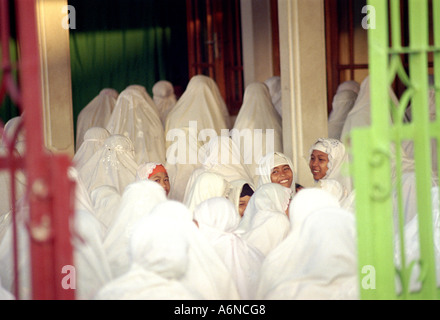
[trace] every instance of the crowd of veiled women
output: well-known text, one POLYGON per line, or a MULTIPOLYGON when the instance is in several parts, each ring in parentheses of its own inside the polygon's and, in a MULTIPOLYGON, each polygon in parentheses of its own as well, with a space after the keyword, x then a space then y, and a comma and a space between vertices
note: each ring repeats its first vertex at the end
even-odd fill
MULTIPOLYGON (((191 78, 184 93, 177 99, 170 81, 158 81, 152 89, 153 97, 141 85, 131 85, 119 93, 115 89, 105 88, 82 110, 77 119, 76 150, 68 176, 76 183, 72 238, 75 273, 76 299, 213 299, 217 300, 286 299, 359 299, 355 205, 356 194, 348 170, 348 154, 343 142, 352 128, 369 124, 369 77, 360 85, 352 80, 342 83, 335 94, 328 124, 329 136, 319 138, 310 146, 309 159, 310 172, 315 182, 314 187, 302 187, 295 179, 297 172, 291 159, 283 153, 281 93, 280 77, 273 77, 264 82, 255 82, 246 87, 241 108, 236 118, 231 116, 215 82, 207 76, 198 75, 191 78)), ((14 267, 9 174, 1 173, 0 211, 0 296, 5 299, 27 299, 31 297, 28 235, 26 225, 28 210, 25 193, 26 176, 19 170, 16 174, 19 248, 17 260, 20 279, 20 297, 14 297, 14 267)), ((412 146, 407 144, 408 157, 404 157, 402 178, 405 200, 405 222, 408 226, 408 242, 417 237, 414 167, 411 155, 412 146)), ((10 120, 5 127, 3 141, 7 140, 20 121, 18 117, 10 120)), ((16 138, 16 152, 24 155, 24 134, 16 138)), ((417 247, 408 244, 408 258, 417 258, 417 247)), ((434 208, 438 208, 438 198, 434 197, 434 208)), ((433 160, 433 173, 438 168, 433 160)), ((436 213, 435 224, 437 231, 438 221, 436 213)), ((418 285, 415 275, 413 287, 418 285)), ((4 143, 1 152, 7 152, 4 143)))

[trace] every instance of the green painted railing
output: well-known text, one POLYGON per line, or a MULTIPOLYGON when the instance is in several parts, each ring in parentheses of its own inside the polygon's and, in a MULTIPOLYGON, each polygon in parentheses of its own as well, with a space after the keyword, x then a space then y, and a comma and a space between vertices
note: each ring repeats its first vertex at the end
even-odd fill
POLYGON ((371 107, 371 127, 354 129, 350 136, 351 140, 352 172, 356 194, 356 212, 358 235, 358 246, 360 285, 361 299, 439 299, 440 291, 437 287, 435 262, 431 191, 432 183, 431 150, 431 139, 440 140, 440 0, 432 0, 432 7, 427 0, 408 0, 408 20, 402 22, 400 0, 369 0, 368 5, 374 8, 375 27, 368 30, 371 107), (402 182, 402 145, 403 141, 414 141, 414 164, 419 232, 420 257, 419 261, 406 261, 404 234, 404 195, 401 190, 402 182), (429 88, 428 77, 428 54, 433 55, 433 71, 437 116, 435 120, 429 119, 428 92, 429 88), (398 105, 392 102, 390 95, 390 86, 397 77, 405 86, 405 90, 400 97, 398 105), (422 286, 416 290, 411 290, 410 277, 417 268, 420 272, 418 278, 422 286), (403 47, 401 31, 404 27, 409 29, 409 45, 403 47), (405 121, 405 111, 410 104, 413 117, 410 122, 405 121), (394 258, 397 249, 401 260, 396 263, 394 258), (407 58, 408 65, 406 69, 402 61, 407 58), (432 20, 431 36, 429 25, 430 16, 432 20), (396 214, 398 223, 394 223, 396 214))

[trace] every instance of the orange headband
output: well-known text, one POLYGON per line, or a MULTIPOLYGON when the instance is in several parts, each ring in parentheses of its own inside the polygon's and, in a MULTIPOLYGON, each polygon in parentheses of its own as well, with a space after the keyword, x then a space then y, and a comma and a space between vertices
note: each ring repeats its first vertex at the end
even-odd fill
POLYGON ((162 172, 167 173, 166 169, 165 168, 162 164, 158 164, 158 166, 157 164, 151 173, 148 177, 149 178, 157 173, 162 172))

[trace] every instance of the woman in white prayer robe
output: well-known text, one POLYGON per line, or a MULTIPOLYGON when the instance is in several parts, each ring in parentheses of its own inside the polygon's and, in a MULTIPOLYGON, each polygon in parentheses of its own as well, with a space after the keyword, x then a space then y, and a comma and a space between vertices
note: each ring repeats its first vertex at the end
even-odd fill
POLYGON ((110 185, 116 187, 119 193, 122 194, 126 186, 135 180, 136 171, 138 166, 134 157, 134 150, 132 142, 125 136, 116 134, 110 136, 105 140, 104 144, 82 167, 79 171, 80 176, 90 194, 94 189, 103 185, 110 185))
POLYGON ((215 251, 203 237, 192 219, 192 215, 182 203, 173 200, 169 200, 158 204, 153 208, 150 214, 140 219, 130 240, 130 270, 110 283, 97 295, 97 299, 147 299, 178 300, 205 299, 219 300, 228 299, 240 299, 234 283, 226 267, 217 255, 215 251))
POLYGON ((243 102, 235 122, 231 135, 235 142, 239 147, 244 164, 253 175, 256 173, 260 156, 267 154, 267 150, 278 152, 283 152, 282 127, 282 121, 280 116, 277 112, 272 103, 269 90, 265 84, 261 82, 255 82, 248 85, 244 93, 243 102))
MULTIPOLYGON (((170 130, 176 130, 190 126, 190 121, 195 121, 197 127, 197 131, 208 130, 214 135, 220 135, 224 129, 230 130, 229 121, 229 114, 228 110, 215 81, 207 76, 201 75, 196 75, 191 78, 186 89, 176 103, 175 107, 168 113, 165 124, 165 133, 168 137, 170 130)), ((166 140, 166 148, 170 147, 171 141, 166 140)))
POLYGON ((232 203, 239 214, 241 218, 242 217, 249 201, 251 197, 255 191, 255 188, 253 184, 247 181, 242 179, 237 179, 239 180, 234 180, 230 182, 230 186, 231 186, 228 198, 232 203))
POLYGON ((100 289, 112 279, 111 271, 103 245, 103 241, 104 235, 101 224, 92 213, 84 210, 76 210, 74 218, 74 232, 72 236, 73 252, 76 280, 76 285, 75 298, 79 300, 88 300, 93 298, 100 289))
POLYGON ((162 123, 165 126, 166 117, 175 105, 177 101, 176 96, 174 92, 174 88, 171 82, 164 80, 160 80, 154 84, 152 89, 153 95, 153 99, 158 109, 162 123))
POLYGON ((359 92, 360 88, 359 83, 353 80, 343 82, 339 85, 335 94, 333 98, 332 105, 332 109, 329 115, 328 122, 328 138, 340 139, 342 130, 346 119, 348 114, 353 107, 359 92))
POLYGON ((160 117, 154 102, 148 103, 144 95, 138 90, 128 87, 120 93, 112 114, 106 125, 106 129, 112 134, 119 134, 124 135, 130 139, 134 145, 135 155, 135 159, 138 164, 145 162, 158 162, 163 163, 165 160, 165 139, 163 127, 160 117))
POLYGON ((280 116, 281 118, 282 116, 282 102, 281 95, 282 97, 281 84, 281 77, 279 76, 272 76, 264 81, 269 90, 273 106, 274 106, 280 116))
POLYGON ((183 202, 188 208, 190 212, 194 212, 194 209, 203 201, 213 197, 222 197, 227 198, 230 191, 230 184, 220 175, 215 173, 207 172, 203 172, 195 179, 194 183, 189 190, 187 195, 183 202))
POLYGON ((298 186, 295 181, 295 176, 293 163, 291 159, 283 153, 279 152, 271 152, 262 157, 259 161, 258 168, 258 175, 253 179, 257 181, 257 187, 267 183, 278 183, 292 190, 293 196, 296 192, 298 186))
POLYGON ((105 231, 109 228, 115 218, 119 205, 121 201, 121 195, 118 191, 116 187, 109 185, 103 185, 94 189, 90 194, 91 201, 94 208, 95 215, 98 220, 102 223, 105 231))
POLYGON ((197 206, 194 212, 194 220, 196 220, 200 231, 207 238, 229 270, 237 286, 241 299, 248 300, 254 298, 261 265, 264 258, 263 254, 242 239, 240 233, 236 230, 241 218, 233 204, 225 198, 216 197, 205 200, 197 206))
POLYGON ((106 254, 107 255, 113 277, 119 277, 129 269, 130 260, 128 247, 131 235, 140 218, 149 214, 156 204, 167 200, 165 190, 156 182, 149 180, 141 180, 133 182, 126 187, 122 196, 115 218, 109 227, 103 243, 106 254))
POLYGON ((306 188, 296 195, 289 208, 291 229, 289 234, 284 241, 267 256, 261 269, 261 275, 256 298, 271 300, 290 300, 294 299, 303 300, 328 300, 332 299, 343 300, 359 299, 358 280, 356 227, 354 215, 346 210, 341 208, 337 199, 327 191, 316 188, 306 188))
POLYGON ((115 89, 109 88, 103 88, 97 96, 86 105, 80 112, 77 117, 76 144, 75 150, 79 150, 84 140, 84 136, 88 129, 92 127, 100 127, 105 128, 106 125, 114 109, 115 104, 118 97, 118 93, 115 89))
POLYGON ((79 170, 96 152, 98 150, 103 146, 104 142, 110 135, 107 129, 100 127, 90 127, 84 134, 84 138, 82 143, 75 153, 72 159, 74 166, 79 170))
POLYGON ((247 206, 238 228, 243 231, 242 238, 261 252, 266 256, 273 249, 282 242, 288 234, 290 229, 290 224, 287 212, 292 194, 292 190, 276 183, 266 183, 257 188, 255 192, 252 196, 247 206))

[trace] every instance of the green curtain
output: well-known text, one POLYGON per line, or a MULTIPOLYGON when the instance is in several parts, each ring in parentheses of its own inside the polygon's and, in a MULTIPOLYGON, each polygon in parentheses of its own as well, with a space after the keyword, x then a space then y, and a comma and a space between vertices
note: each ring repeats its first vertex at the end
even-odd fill
POLYGON ((91 1, 77 0, 72 0, 68 3, 75 8, 75 29, 70 29, 70 47, 74 127, 76 131, 76 120, 79 113, 103 88, 113 88, 120 92, 130 84, 139 84, 144 86, 152 96, 151 87, 159 80, 168 80, 177 86, 185 86, 188 80, 187 61, 185 0, 121 0, 115 1, 95 0, 91 1))

